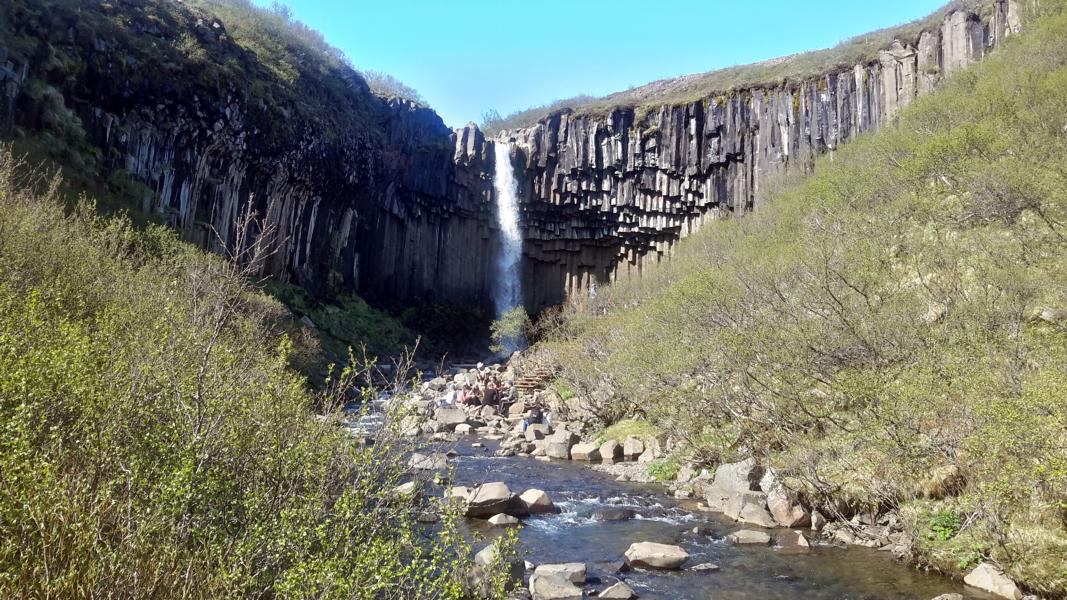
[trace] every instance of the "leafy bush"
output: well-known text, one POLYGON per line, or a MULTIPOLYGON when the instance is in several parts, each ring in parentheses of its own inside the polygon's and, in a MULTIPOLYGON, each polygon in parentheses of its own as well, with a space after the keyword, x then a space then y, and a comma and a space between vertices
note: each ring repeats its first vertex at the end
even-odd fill
POLYGON ((654 477, 658 481, 669 481, 675 479, 680 469, 681 464, 677 457, 672 456, 667 458, 657 460, 648 465, 648 473, 654 477))
MULTIPOLYGON (((628 414, 643 413, 703 460, 755 453, 797 483, 804 495, 845 513, 907 506, 952 495, 971 525, 937 544, 917 543, 917 559, 950 572, 973 557, 976 546, 1034 590, 1054 595, 1067 593, 1067 526, 1067 452, 1063 443, 1067 412, 1067 271, 1067 139, 1061 130, 1067 109, 1067 13, 1060 1, 1041 3, 1026 31, 931 95, 915 100, 889 129, 855 140, 817 163, 813 176, 784 183, 752 215, 712 223, 679 244, 670 261, 603 290, 585 311, 573 310, 552 339, 537 350, 560 366, 562 376, 583 391, 605 385, 628 414)), ((920 541, 929 523, 916 518, 913 533, 920 541)), ((937 536, 953 530, 946 520, 937 536)))
POLYGON ((953 512, 949 511, 941 511, 932 516, 930 523, 930 535, 935 538, 941 541, 946 541, 956 535, 961 529, 963 524, 960 516, 953 512))
POLYGON ((375 94, 387 98, 394 97, 398 97, 414 101, 420 104, 425 104, 425 101, 418 91, 402 82, 391 75, 383 72, 372 70, 360 70, 360 74, 375 94))
POLYGON ((497 354, 508 354, 525 347, 527 335, 531 328, 532 324, 528 314, 521 305, 507 311, 492 323, 490 329, 491 351, 497 354))
POLYGON ((256 291, 244 276, 257 260, 254 251, 226 260, 197 251, 160 226, 137 230, 124 218, 100 218, 86 202, 68 215, 54 196, 58 183, 15 177, 11 154, 0 151, 0 470, 0 597, 201 597, 456 598, 463 594, 462 575, 468 553, 452 513, 432 532, 415 522, 426 501, 396 503, 390 492, 404 475, 403 445, 386 429, 373 446, 363 447, 337 423, 339 404, 358 391, 354 369, 332 374, 323 393, 313 396, 286 364, 291 343, 270 328, 282 306, 256 291))

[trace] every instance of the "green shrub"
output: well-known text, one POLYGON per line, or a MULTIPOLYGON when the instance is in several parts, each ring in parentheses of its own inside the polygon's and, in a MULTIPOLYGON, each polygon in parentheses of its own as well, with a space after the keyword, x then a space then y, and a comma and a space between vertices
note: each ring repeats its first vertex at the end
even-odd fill
POLYGON ((963 523, 959 515, 953 512, 944 510, 934 514, 930 521, 930 536, 941 541, 946 541, 956 535, 962 527, 963 523))
POLYGON ((491 351, 497 354, 509 353, 525 347, 527 335, 533 325, 524 307, 519 306, 507 311, 490 325, 491 351))
POLYGON ((100 218, 86 202, 67 215, 47 181, 15 178, 11 154, 0 151, 0 430, 0 597, 188 597, 460 598, 468 550, 456 528, 456 514, 446 513, 439 527, 430 531, 415 521, 428 502, 395 503, 389 493, 405 474, 400 439, 387 428, 373 446, 363 447, 337 423, 339 405, 355 392, 356 371, 334 372, 322 393, 314 396, 286 365, 291 342, 274 334, 270 325, 283 308, 254 289, 245 276, 252 255, 234 263, 193 249, 161 226, 138 230, 125 218, 100 218))
POLYGON ((955 504, 935 507, 967 519, 966 529, 948 516, 910 519, 918 560, 949 572, 973 561, 976 547, 1033 590, 1052 595, 1067 595, 1067 526, 1067 452, 1062 442, 1067 421, 1067 269, 1067 141, 1062 129, 1067 107, 1067 12, 1058 1, 1041 3, 1025 32, 943 85, 936 93, 914 100, 890 127, 852 141, 817 162, 812 177, 794 177, 767 191, 760 209, 742 218, 714 221, 678 245, 670 260, 602 290, 590 308, 567 313, 567 323, 536 350, 560 366, 561 376, 580 390, 607 389, 623 415, 642 415, 683 444, 685 454, 711 461, 754 455, 773 465, 808 498, 831 498, 836 509, 900 508, 949 496, 955 504))
POLYGON ((649 464, 648 473, 654 477, 658 481, 669 481, 675 479, 681 467, 681 463, 677 457, 672 456, 665 458, 656 460, 649 464))

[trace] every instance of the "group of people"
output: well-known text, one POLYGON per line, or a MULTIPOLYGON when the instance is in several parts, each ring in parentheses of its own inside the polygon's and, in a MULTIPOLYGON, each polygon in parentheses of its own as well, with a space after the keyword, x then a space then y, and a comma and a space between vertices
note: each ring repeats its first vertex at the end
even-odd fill
POLYGON ((501 414, 507 414, 508 410, 518 399, 518 389, 510 379, 506 384, 502 384, 499 378, 495 375, 479 375, 478 381, 473 385, 469 383, 465 384, 459 393, 459 403, 470 406, 495 406, 501 414))
MULTIPOLYGON (((441 400, 443 406, 461 405, 468 406, 494 406, 502 415, 507 415, 510 407, 518 401, 519 392, 512 379, 503 384, 496 374, 478 374, 477 380, 474 384, 466 383, 457 389, 456 384, 449 384, 447 392, 441 400)), ((540 423, 542 419, 542 412, 539 407, 535 407, 523 415, 523 429, 531 423, 540 423)))

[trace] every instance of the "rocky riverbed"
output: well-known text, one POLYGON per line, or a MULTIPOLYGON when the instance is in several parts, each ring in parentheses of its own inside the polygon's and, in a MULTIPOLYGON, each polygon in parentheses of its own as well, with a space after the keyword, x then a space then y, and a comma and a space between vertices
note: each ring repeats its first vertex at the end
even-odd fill
MULTIPOLYGON (((893 515, 859 515, 848 521, 833 520, 795 501, 773 472, 751 459, 706 470, 685 464, 671 483, 654 483, 647 467, 667 453, 663 440, 635 438, 598 443, 581 435, 586 423, 560 421, 523 427, 522 418, 529 404, 546 402, 537 391, 502 415, 493 407, 440 407, 448 385, 476 379, 475 369, 428 381, 416 393, 395 399, 413 412, 403 419, 404 434, 418 438, 423 448, 409 458, 413 472, 437 474, 438 488, 429 492, 462 501, 478 562, 490 562, 494 539, 509 528, 519 528, 520 562, 513 563, 514 597, 541 600, 568 598, 918 598, 1023 598, 1017 588, 991 565, 982 565, 963 584, 907 567, 900 559, 911 542, 893 515)), ((516 372, 505 366, 484 367, 511 378, 516 372)))

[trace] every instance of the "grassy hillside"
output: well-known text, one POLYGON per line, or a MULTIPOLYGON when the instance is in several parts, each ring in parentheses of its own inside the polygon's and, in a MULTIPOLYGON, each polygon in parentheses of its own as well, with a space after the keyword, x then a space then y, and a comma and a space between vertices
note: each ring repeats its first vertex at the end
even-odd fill
POLYGON ((877 60, 879 51, 888 47, 895 38, 915 46, 923 31, 939 28, 945 16, 954 10, 964 9, 985 15, 993 8, 990 0, 953 0, 928 16, 904 24, 867 33, 847 39, 834 47, 804 52, 751 64, 733 66, 713 71, 660 80, 601 97, 582 95, 515 112, 502 118, 488 118, 482 126, 491 136, 501 130, 530 125, 562 110, 571 110, 577 114, 606 114, 616 107, 648 108, 660 105, 677 105, 725 94, 731 91, 791 82, 797 83, 832 72, 877 60))
POLYGON ((562 367, 567 384, 584 397, 601 399, 596 409, 609 424, 639 411, 680 439, 686 456, 710 464, 755 454, 781 469, 792 486, 812 504, 841 517, 865 509, 900 509, 916 537, 915 559, 952 573, 971 567, 984 558, 1001 563, 1012 577, 1045 594, 1067 595, 1067 134, 1067 12, 1062 1, 1048 0, 1028 24, 1027 33, 901 113, 897 126, 853 142, 819 161, 813 177, 780 187, 765 208, 745 218, 712 223, 681 244, 670 262, 639 279, 603 289, 587 311, 574 313, 539 352, 562 367))
POLYGON ((20 178, 7 148, 0 151, 0 429, 0 596, 7 598, 158 598, 181 597, 453 598, 461 595, 461 569, 468 554, 448 517, 432 537, 415 519, 425 505, 397 502, 390 493, 404 472, 400 446, 384 433, 373 447, 363 448, 332 419, 339 404, 358 393, 352 374, 336 375, 323 393, 312 396, 287 364, 292 343, 277 328, 285 309, 250 285, 244 268, 178 241, 174 233, 156 225, 138 230, 126 218, 100 218, 90 204, 66 213, 48 181, 20 178))
POLYGON ((417 92, 388 76, 377 72, 359 73, 341 51, 329 45, 320 34, 293 18, 282 5, 269 10, 246 0, 115 0, 87 3, 80 0, 14 0, 0 4, 0 45, 17 64, 31 64, 17 104, 17 123, 0 123, 0 136, 15 140, 19 152, 62 166, 69 187, 89 190, 108 208, 140 205, 146 192, 115 166, 115 158, 94 145, 87 131, 86 112, 100 108, 120 114, 147 106, 167 107, 205 102, 208 111, 225 109, 236 98, 244 109, 250 147, 270 153, 291 145, 307 130, 323 137, 350 135, 373 141, 381 139, 386 107, 382 97, 401 96, 418 98, 417 92))

